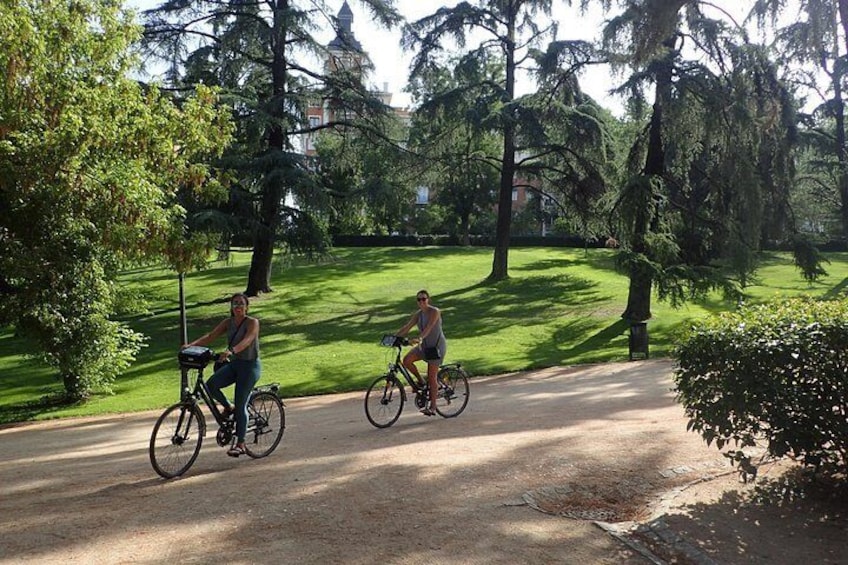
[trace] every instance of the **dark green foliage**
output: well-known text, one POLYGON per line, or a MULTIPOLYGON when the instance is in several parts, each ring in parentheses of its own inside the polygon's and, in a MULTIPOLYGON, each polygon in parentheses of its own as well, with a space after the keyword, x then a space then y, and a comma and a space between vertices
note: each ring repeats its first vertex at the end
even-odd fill
MULTIPOLYGON (((333 192, 338 186, 324 186, 312 163, 301 156, 297 139, 329 129, 358 130, 381 137, 379 122, 389 109, 369 92, 365 82, 370 63, 352 42, 344 54, 325 44, 315 35, 326 15, 334 13, 334 7, 320 0, 303 5, 293 2, 258 3, 229 0, 211 3, 199 0, 166 1, 146 13, 145 37, 148 49, 171 64, 172 71, 166 76, 168 85, 179 90, 195 88, 202 83, 219 86, 236 123, 236 143, 229 147, 220 165, 231 171, 238 181, 232 183, 229 205, 220 211, 231 216, 231 222, 208 212, 202 216, 206 227, 220 229, 224 243, 252 240, 253 259, 245 291, 249 296, 271 291, 271 263, 278 246, 285 251, 302 249, 319 255, 324 249, 333 212, 333 192), (315 125, 308 121, 308 105, 326 101, 333 113, 330 121, 315 125), (331 60, 335 62, 323 69, 314 63, 331 60)), ((372 19, 384 25, 394 25, 401 19, 389 1, 382 0, 360 0, 372 19)), ((340 41, 345 32, 338 19, 330 19, 340 41)))
POLYGON ((766 446, 768 454, 779 457, 789 455, 828 471, 841 472, 848 470, 848 301, 815 301, 811 299, 791 299, 753 307, 744 307, 734 313, 719 315, 690 330, 674 350, 678 365, 675 374, 676 391, 689 419, 687 428, 700 434, 708 444, 727 450, 724 454, 740 464, 740 470, 750 470, 749 455, 742 450, 757 444, 766 446))
POLYGON ((811 242, 805 238, 798 236, 793 241, 793 252, 795 265, 800 269, 806 281, 813 282, 828 274, 823 267, 822 263, 829 262, 822 254, 820 250, 811 242))

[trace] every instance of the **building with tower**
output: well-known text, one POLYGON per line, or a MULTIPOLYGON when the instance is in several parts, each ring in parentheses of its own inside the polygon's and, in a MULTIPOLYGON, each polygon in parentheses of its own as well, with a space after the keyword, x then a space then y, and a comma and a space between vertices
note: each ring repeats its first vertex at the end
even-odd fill
MULTIPOLYGON (((324 73, 329 74, 340 72, 351 72, 363 77, 370 68, 368 57, 354 33, 353 26, 354 14, 345 0, 337 16, 338 30, 336 36, 327 46, 327 57, 324 63, 324 73)), ((334 104, 332 99, 324 98, 311 101, 307 110, 307 118, 311 129, 344 118, 338 114, 341 110, 334 104)), ((407 124, 410 116, 409 108, 391 107, 392 93, 388 91, 388 84, 384 82, 382 90, 373 88, 370 93, 392 110, 394 114, 407 124)), ((303 145, 305 153, 310 156, 315 154, 314 142, 316 133, 305 134, 303 145)))
MULTIPOLYGON (((366 52, 353 32, 354 15, 347 1, 344 0, 337 15, 338 27, 335 38, 327 44, 327 54, 324 64, 324 72, 328 75, 340 72, 351 72, 362 78, 372 68, 366 52)), ((343 119, 344 108, 331 98, 317 98, 309 103, 307 110, 307 117, 311 132, 304 135, 302 140, 304 152, 310 156, 316 155, 315 142, 322 126, 343 119)), ((388 84, 384 83, 382 89, 371 89, 370 93, 391 109, 394 114, 404 123, 409 124, 411 116, 411 109, 392 106, 392 93, 388 91, 388 84)), ((513 189, 512 207, 514 211, 524 208, 532 196, 522 183, 513 189)), ((431 203, 434 195, 429 187, 421 186, 417 191, 415 204, 425 207, 431 203)))

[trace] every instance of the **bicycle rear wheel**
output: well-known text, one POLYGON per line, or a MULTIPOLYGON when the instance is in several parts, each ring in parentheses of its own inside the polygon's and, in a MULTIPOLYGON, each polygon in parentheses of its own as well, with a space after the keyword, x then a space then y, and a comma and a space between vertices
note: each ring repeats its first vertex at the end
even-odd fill
POLYGON ((365 411, 368 421, 377 428, 386 428, 394 424, 401 414, 405 400, 401 384, 394 375, 389 374, 376 378, 369 387, 365 399, 365 411))
POLYGON ((205 431, 205 421, 201 411, 197 405, 192 403, 178 403, 168 408, 158 419, 153 429, 149 446, 149 454, 151 463, 155 471, 164 478, 171 478, 182 475, 192 466, 198 456, 205 431))
POLYGON ((251 458, 262 458, 274 451, 282 439, 285 427, 285 415, 283 403, 277 395, 270 392, 257 392, 252 395, 248 403, 248 427, 245 440, 245 451, 251 458))
POLYGON ((446 418, 450 418, 455 417, 462 413, 466 407, 469 399, 470 390, 467 375, 461 367, 455 366, 448 366, 440 369, 437 377, 438 387, 436 410, 440 415, 446 418))

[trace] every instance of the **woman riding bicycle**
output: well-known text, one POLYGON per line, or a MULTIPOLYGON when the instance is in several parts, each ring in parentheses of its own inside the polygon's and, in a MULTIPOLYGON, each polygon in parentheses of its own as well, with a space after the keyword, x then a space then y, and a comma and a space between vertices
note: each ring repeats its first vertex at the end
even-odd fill
POLYGON ((223 405, 224 415, 235 414, 237 443, 226 454, 236 457, 245 453, 244 444, 248 420, 247 405, 250 394, 260 377, 261 369, 259 358, 259 331, 260 325, 258 319, 247 315, 249 301, 246 295, 238 293, 232 296, 230 302, 230 317, 220 322, 208 333, 185 346, 207 345, 221 335, 226 333, 228 340, 228 347, 220 356, 219 360, 225 363, 212 375, 206 383, 212 397, 223 405), (220 389, 235 384, 234 408, 220 389))
POLYGON ((405 337, 412 327, 417 325, 419 337, 409 341, 417 345, 407 353, 403 360, 403 364, 417 379, 420 384, 424 384, 415 362, 425 360, 427 364, 427 378, 429 389, 429 406, 421 410, 424 415, 431 416, 436 414, 436 408, 438 387, 436 381, 438 370, 445 356, 447 344, 442 328, 442 319, 440 309, 430 304, 430 296, 427 290, 421 290, 417 293, 416 298, 419 310, 413 314, 407 323, 396 334, 405 337))

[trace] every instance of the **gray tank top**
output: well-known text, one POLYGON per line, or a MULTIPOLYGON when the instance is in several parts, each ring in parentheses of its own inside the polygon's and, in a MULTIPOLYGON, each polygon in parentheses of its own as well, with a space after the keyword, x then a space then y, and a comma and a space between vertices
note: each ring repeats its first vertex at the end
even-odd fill
MULTIPOLYGON (((228 343, 231 347, 239 343, 244 337, 247 331, 247 324, 248 318, 245 318, 240 325, 236 324, 235 319, 230 317, 227 333, 228 337, 228 343)), ((235 354, 236 359, 249 361, 254 360, 259 358, 259 343, 257 337, 249 347, 235 354)))
MULTIPOLYGON (((440 348, 444 346, 445 342, 445 338, 442 331, 442 320, 440 316, 433 329, 423 341, 422 347, 436 347, 440 348)), ((426 327, 429 321, 426 312, 420 312, 419 314, 417 327, 420 333, 426 327)))

